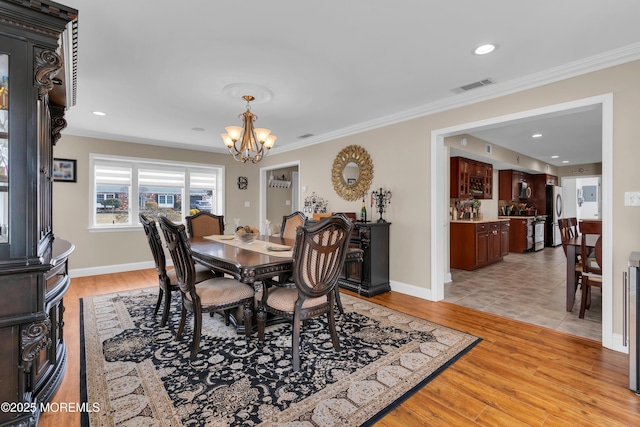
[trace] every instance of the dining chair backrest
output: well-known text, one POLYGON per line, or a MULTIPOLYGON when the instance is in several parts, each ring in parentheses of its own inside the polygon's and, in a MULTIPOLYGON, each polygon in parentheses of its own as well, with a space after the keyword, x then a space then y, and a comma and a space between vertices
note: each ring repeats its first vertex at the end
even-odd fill
POLYGON ((293 279, 299 292, 307 298, 314 298, 326 295, 334 290, 346 258, 351 232, 354 226, 353 222, 343 215, 338 214, 324 219, 314 224, 298 228, 296 238, 293 255, 293 279))
POLYGON ((159 217, 161 228, 174 265, 179 288, 184 294, 192 294, 192 298, 197 298, 195 295, 195 288, 196 276, 195 265, 191 254, 190 245, 184 225, 174 223, 166 217, 159 217))
POLYGON ((571 236, 571 231, 568 223, 568 219, 564 218, 562 218, 558 220, 558 224, 560 233, 562 246, 565 253, 565 257, 567 254, 567 242, 570 240, 571 236))
POLYGON ((166 260, 164 251, 162 245, 162 240, 155 221, 153 219, 149 219, 145 214, 140 213, 139 218, 145 232, 155 263, 155 267, 161 280, 166 277, 166 260))
POLYGON ((201 211, 193 215, 185 217, 186 221, 187 229, 189 236, 194 237, 199 237, 213 235, 220 235, 224 234, 224 217, 201 211))
POLYGON ((572 238, 576 238, 579 234, 578 221, 576 217, 569 217, 571 218, 567 218, 567 221, 571 237, 572 238))
POLYGON ((587 236, 593 236, 593 233, 582 233, 581 238, 581 252, 583 273, 599 275, 602 275, 602 236, 599 234, 594 247, 590 247, 587 242, 587 236))
POLYGON ((305 214, 299 211, 296 211, 289 215, 283 216, 282 225, 280 229, 280 238, 296 239, 296 232, 297 228, 304 225, 306 220, 305 214))

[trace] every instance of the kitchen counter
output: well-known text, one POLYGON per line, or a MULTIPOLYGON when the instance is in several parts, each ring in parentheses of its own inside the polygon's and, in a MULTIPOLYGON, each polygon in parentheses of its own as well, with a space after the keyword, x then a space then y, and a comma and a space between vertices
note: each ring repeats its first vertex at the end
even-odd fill
POLYGON ((451 220, 450 223, 485 223, 498 222, 507 221, 511 218, 501 217, 497 218, 499 219, 494 218, 492 219, 473 219, 451 220))

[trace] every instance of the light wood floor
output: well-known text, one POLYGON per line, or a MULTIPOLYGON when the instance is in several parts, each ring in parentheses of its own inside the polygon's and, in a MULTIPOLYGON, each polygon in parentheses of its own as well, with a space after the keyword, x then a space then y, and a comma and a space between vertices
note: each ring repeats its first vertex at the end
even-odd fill
MULTIPOLYGON (((393 292, 371 298, 371 301, 481 337, 482 342, 379 422, 376 426, 436 426, 481 425, 504 426, 631 426, 640 424, 640 397, 628 389, 628 355, 605 349, 597 342, 444 302, 435 303, 393 292)), ((156 285, 157 277, 154 270, 139 271, 73 279, 70 290, 65 297, 65 335, 69 357, 66 375, 60 388, 54 397, 55 402, 80 402, 79 389, 80 379, 79 298, 156 285)), ((76 413, 45 413, 41 417, 39 426, 79 426, 80 415, 76 413)))

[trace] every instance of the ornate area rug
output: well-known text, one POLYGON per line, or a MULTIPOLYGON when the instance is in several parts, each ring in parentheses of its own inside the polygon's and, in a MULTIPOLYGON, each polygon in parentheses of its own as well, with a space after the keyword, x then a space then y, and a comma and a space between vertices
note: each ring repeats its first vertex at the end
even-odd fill
POLYGON ((476 337, 347 295, 341 295, 346 314, 335 313, 342 350, 334 351, 325 319, 310 321, 303 328, 300 372, 293 372, 291 362, 291 324, 285 323, 268 327, 264 346, 260 347, 255 333, 249 343, 230 326, 226 327, 221 315, 203 315, 203 334, 197 360, 190 363, 191 316, 180 343, 174 340, 179 318, 179 296, 174 294, 172 314, 166 328, 159 327, 160 314, 153 316, 158 291, 156 287, 82 299, 81 317, 82 361, 81 384, 82 398, 91 405, 98 404, 100 411, 83 414, 83 425, 98 426, 346 426, 370 425, 399 404, 480 341, 476 337))

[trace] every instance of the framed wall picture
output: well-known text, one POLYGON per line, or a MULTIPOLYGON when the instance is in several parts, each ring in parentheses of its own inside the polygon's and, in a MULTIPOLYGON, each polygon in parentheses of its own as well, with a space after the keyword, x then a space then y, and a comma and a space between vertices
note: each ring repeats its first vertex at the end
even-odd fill
POLYGON ((68 159, 54 158, 53 163, 53 175, 54 181, 59 182, 77 182, 77 161, 73 159, 68 159))

